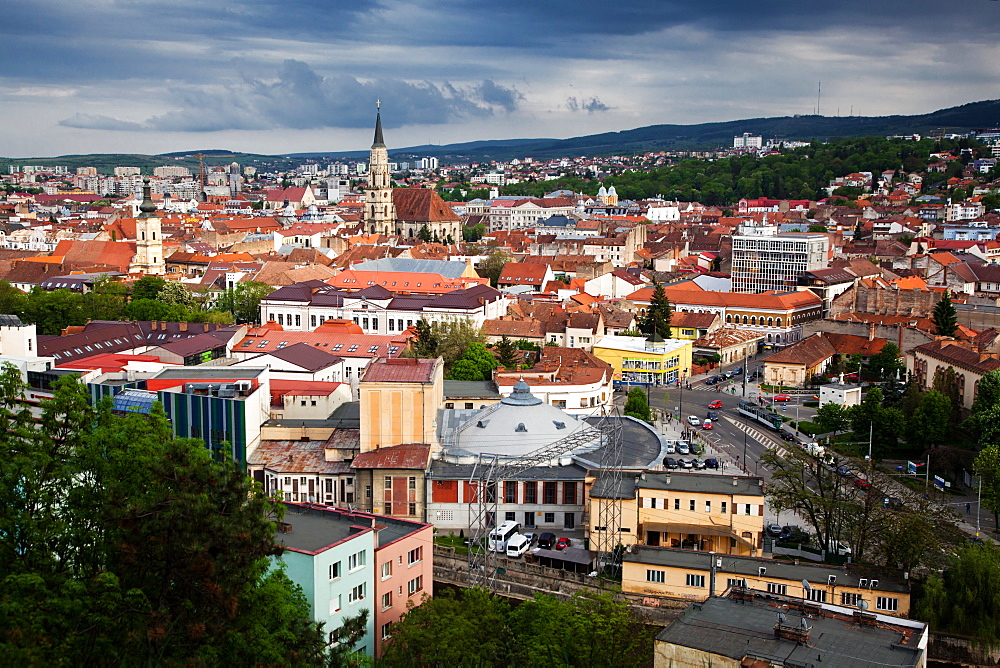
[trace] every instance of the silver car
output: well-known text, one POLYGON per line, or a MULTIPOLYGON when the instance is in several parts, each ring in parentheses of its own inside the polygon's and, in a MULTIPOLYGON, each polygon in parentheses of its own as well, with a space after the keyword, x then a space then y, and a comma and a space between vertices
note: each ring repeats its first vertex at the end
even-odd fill
POLYGON ((686 441, 681 440, 676 442, 676 450, 677 454, 686 455, 690 454, 690 444, 686 441))
POLYGON ((682 458, 678 460, 679 467, 686 469, 690 469, 693 468, 693 463, 690 459, 682 458))
POLYGON ((667 440, 665 443, 664 452, 666 454, 676 454, 676 445, 675 441, 671 440, 667 440))

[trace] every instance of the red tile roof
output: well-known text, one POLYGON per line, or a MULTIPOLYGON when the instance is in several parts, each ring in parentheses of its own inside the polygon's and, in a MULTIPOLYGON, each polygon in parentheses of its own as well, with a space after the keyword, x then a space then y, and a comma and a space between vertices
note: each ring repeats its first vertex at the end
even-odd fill
POLYGON ((433 381, 435 371, 439 363, 439 359, 399 358, 394 359, 380 358, 375 360, 366 367, 362 382, 392 382, 415 383, 429 383, 433 381))
POLYGON ((351 463, 353 469, 413 469, 426 470, 430 455, 430 445, 424 444, 403 444, 384 447, 357 455, 351 463))

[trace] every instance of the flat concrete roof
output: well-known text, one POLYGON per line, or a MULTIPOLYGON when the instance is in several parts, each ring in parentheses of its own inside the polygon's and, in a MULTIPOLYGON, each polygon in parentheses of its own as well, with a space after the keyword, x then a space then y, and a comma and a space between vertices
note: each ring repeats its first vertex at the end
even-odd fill
POLYGON ((283 522, 289 530, 283 532, 280 526, 275 535, 276 542, 290 549, 312 553, 319 552, 338 543, 371 530, 370 521, 366 518, 359 518, 334 510, 323 508, 315 508, 293 504, 283 504, 285 511, 283 522))

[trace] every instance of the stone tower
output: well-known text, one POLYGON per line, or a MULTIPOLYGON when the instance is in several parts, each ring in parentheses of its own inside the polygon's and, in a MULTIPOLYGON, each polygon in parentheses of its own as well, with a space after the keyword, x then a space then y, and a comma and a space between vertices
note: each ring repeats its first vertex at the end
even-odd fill
POLYGON ((139 273, 161 275, 165 273, 165 268, 160 219, 155 215, 156 207, 151 198, 150 181, 148 177, 144 179, 143 194, 143 200, 139 207, 140 213, 136 221, 136 254, 131 269, 139 273))
POLYGON ((395 215, 391 184, 391 177, 387 150, 384 143, 380 114, 380 103, 377 103, 377 113, 374 140, 370 153, 368 183, 366 192, 365 221, 366 232, 394 235, 395 215))

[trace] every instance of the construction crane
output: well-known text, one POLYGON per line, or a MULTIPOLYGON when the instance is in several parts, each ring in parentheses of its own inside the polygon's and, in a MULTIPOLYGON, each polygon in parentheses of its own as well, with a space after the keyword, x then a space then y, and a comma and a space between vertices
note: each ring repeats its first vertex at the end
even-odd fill
MULTIPOLYGON (((498 485, 504 481, 517 480, 531 470, 582 446, 600 440, 603 449, 601 467, 597 475, 605 481, 601 484, 614 484, 614 478, 620 484, 622 473, 622 420, 615 410, 587 420, 589 426, 524 456, 513 458, 507 458, 494 454, 480 454, 469 479, 471 494, 469 501, 470 533, 469 556, 469 587, 482 587, 493 593, 497 590, 498 561, 496 552, 490 549, 489 534, 495 525, 498 512, 498 485)), ((614 538, 602 540, 598 550, 602 552, 602 562, 606 565, 620 557, 620 550, 616 550, 621 516, 621 499, 601 499, 598 516, 607 528, 602 537, 610 536, 614 538)))

